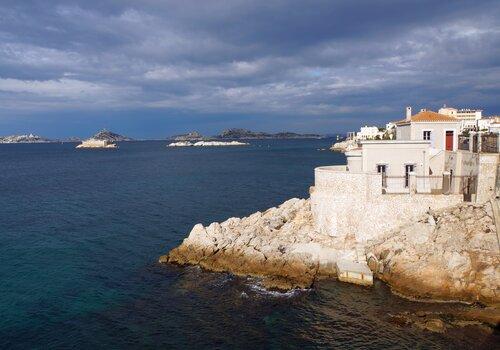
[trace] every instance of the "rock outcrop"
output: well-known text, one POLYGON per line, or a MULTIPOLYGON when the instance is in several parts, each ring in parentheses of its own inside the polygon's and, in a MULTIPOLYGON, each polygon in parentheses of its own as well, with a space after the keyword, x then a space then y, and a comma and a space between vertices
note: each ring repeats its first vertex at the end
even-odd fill
POLYGON ((160 262, 197 265, 213 271, 228 271, 238 275, 262 276, 265 287, 284 290, 298 287, 301 288, 310 287, 316 278, 335 273, 332 260, 342 252, 330 246, 330 237, 323 236, 315 232, 309 200, 299 199, 291 199, 276 208, 269 209, 262 213, 258 212, 244 218, 231 218, 221 224, 213 223, 206 227, 200 224, 195 225, 191 232, 181 245, 160 258, 160 262))
POLYGON ((422 298, 471 302, 478 302, 489 305, 497 305, 500 301, 500 256, 491 204, 478 205, 465 203, 435 212, 430 212, 419 220, 408 224, 370 244, 367 248, 369 255, 369 264, 377 277, 389 283, 394 290, 408 296, 422 298))
POLYGON ((343 141, 337 142, 330 147, 330 150, 336 152, 346 152, 354 149, 358 147, 357 144, 358 143, 354 140, 345 140, 343 141))

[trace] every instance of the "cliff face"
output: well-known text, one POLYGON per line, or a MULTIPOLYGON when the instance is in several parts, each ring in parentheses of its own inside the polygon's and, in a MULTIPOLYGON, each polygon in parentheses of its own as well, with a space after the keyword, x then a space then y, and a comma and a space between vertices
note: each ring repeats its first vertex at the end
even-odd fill
POLYGON ((371 244, 367 249, 372 255, 368 262, 373 271, 378 277, 391 285, 393 289, 406 295, 423 298, 477 302, 493 305, 500 303, 500 256, 491 204, 475 205, 466 203, 427 214, 417 222, 408 223, 397 230, 371 244))

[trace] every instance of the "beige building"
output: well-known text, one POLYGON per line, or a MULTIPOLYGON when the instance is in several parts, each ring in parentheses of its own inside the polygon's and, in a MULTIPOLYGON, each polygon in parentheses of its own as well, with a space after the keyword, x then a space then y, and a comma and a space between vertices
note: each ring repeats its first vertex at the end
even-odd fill
POLYGON ((407 107, 407 114, 405 119, 400 121, 396 122, 396 140, 421 140, 430 141, 430 147, 439 150, 446 150, 453 151, 458 149, 458 137, 461 127, 461 121, 454 117, 423 109, 417 114, 411 116, 411 107, 407 107))
POLYGON ((461 131, 468 130, 477 130, 479 121, 482 119, 482 110, 478 109, 468 109, 470 108, 458 109, 446 106, 446 105, 439 109, 438 113, 444 115, 450 116, 459 119, 461 124, 461 131))

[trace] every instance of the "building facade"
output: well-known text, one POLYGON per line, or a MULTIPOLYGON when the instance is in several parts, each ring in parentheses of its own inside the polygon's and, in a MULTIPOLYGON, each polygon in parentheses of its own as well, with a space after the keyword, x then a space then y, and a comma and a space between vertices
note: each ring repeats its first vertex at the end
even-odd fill
POLYGON ((461 123, 461 131, 468 130, 478 130, 478 124, 482 117, 482 110, 478 109, 468 109, 470 108, 458 109, 446 106, 446 105, 441 108, 438 111, 439 114, 450 116, 459 119, 461 123))
POLYGON ((454 117, 423 109, 416 115, 411 115, 411 107, 407 107, 406 119, 396 122, 396 140, 415 141, 430 141, 430 147, 438 151, 445 150, 453 151, 458 149, 458 138, 461 128, 461 121, 454 117))

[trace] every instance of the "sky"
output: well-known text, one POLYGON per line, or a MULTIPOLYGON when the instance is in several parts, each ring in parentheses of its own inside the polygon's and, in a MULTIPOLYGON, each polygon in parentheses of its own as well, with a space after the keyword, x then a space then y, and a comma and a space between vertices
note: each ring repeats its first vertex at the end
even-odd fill
POLYGON ((383 125, 388 121, 402 119, 406 105, 436 110, 444 104, 464 108, 481 108, 487 116, 500 113, 500 1, 435 1, 353 0, 349 1, 197 0, 148 0, 16 1, 0 0, 0 135, 32 132, 48 137, 88 136, 103 128, 138 138, 163 138, 170 135, 196 130, 211 136, 226 128, 239 127, 268 132, 289 131, 327 134, 354 130, 365 124, 383 125))

